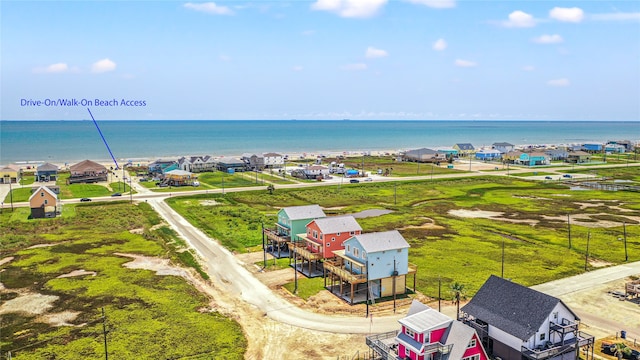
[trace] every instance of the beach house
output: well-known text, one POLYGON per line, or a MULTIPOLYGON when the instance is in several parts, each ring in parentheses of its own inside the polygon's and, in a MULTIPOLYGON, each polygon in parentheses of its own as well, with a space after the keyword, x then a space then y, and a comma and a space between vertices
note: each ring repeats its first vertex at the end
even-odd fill
POLYGON ((11 164, 0 168, 0 183, 7 184, 13 184, 18 183, 22 176, 22 172, 21 168, 16 165, 11 164))
POLYGON ((583 151, 570 151, 572 152, 568 152, 567 159, 568 163, 586 163, 590 162, 591 158, 591 154, 587 152, 583 151))
POLYGON ((160 175, 172 170, 178 169, 179 165, 177 160, 167 159, 158 159, 148 165, 148 172, 153 175, 160 175))
POLYGON ((581 150, 591 153, 593 153, 602 152, 603 148, 603 144, 599 143, 586 143, 582 145, 582 149, 581 150))
POLYGON ((475 153, 475 158, 478 160, 488 161, 501 158, 502 154, 499 150, 491 149, 481 149, 475 153))
POLYGON ((361 227, 353 216, 348 215, 346 216, 337 216, 318 218, 313 220, 306 225, 306 233, 300 235, 301 241, 294 244, 294 256, 300 259, 300 270, 306 275, 310 277, 323 275, 322 268, 319 264, 327 258, 333 258, 335 255, 333 251, 344 249, 344 242, 351 237, 356 235, 360 235, 362 231, 361 227), (316 273, 311 272, 313 269, 317 269, 316 273))
POLYGON ((215 167, 215 162, 212 156, 207 155, 205 156, 199 156, 183 157, 178 160, 178 169, 194 173, 207 172, 213 171, 215 167))
POLYGON ((246 166, 245 162, 242 159, 234 157, 224 157, 217 160, 216 169, 220 171, 230 173, 239 171, 240 172, 245 170, 246 166))
POLYGON ((258 171, 262 171, 264 169, 265 165, 265 161, 263 156, 262 155, 252 154, 243 154, 242 159, 242 160, 245 164, 245 168, 248 170, 258 171))
POLYGON ((289 248, 288 244, 291 242, 301 241, 297 234, 306 234, 306 225, 313 220, 318 218, 322 218, 326 216, 320 205, 305 205, 301 206, 286 207, 279 210, 277 215, 278 219, 273 229, 268 228, 264 228, 263 233, 269 243, 265 247, 265 251, 269 252, 279 258, 283 256, 289 256, 289 248))
POLYGON ((319 177, 323 178, 327 177, 330 173, 330 171, 329 167, 321 165, 312 165, 304 168, 302 171, 304 175, 307 179, 315 179, 319 177))
POLYGON ((37 167, 35 174, 35 180, 38 182, 43 182, 56 181, 58 173, 58 166, 54 165, 50 163, 43 163, 37 167))
POLYGON ((544 152, 549 158, 552 161, 566 161, 569 153, 567 149, 561 148, 557 148, 559 149, 546 149, 544 152))
POLYGON ((615 143, 607 143, 605 146, 604 151, 608 153, 622 153, 626 152, 626 148, 624 145, 615 143))
POLYGON ((444 161, 447 159, 444 153, 432 149, 426 148, 416 149, 407 151, 401 155, 401 161, 420 162, 432 162, 432 163, 444 161))
POLYGON ((265 168, 280 168, 284 166, 284 163, 285 159, 283 155, 276 153, 271 152, 269 153, 264 153, 263 155, 265 168))
POLYGON ((335 257, 325 260, 324 267, 326 272, 325 285, 328 279, 330 285, 326 287, 332 292, 351 304, 358 302, 405 293, 406 287, 406 278, 407 274, 413 274, 415 289, 415 275, 417 270, 416 266, 408 263, 408 250, 410 246, 397 230, 362 234, 353 236, 344 242, 344 250, 334 250, 335 257))
POLYGON ((499 277, 492 275, 482 286, 470 302, 461 308, 459 317, 463 322, 476 330, 488 353, 494 357, 499 357, 504 360, 517 360, 576 359, 580 348, 584 347, 593 351, 594 337, 579 330, 579 317, 559 299, 499 277))
POLYGON ((492 144, 492 149, 500 151, 503 154, 507 153, 514 150, 515 146, 514 145, 507 142, 497 142, 492 144))
POLYGON ((455 148, 458 152, 458 156, 462 157, 466 157, 471 156, 475 153, 475 149, 473 145, 470 143, 456 143, 453 147, 454 150, 455 148))
POLYGON ((172 186, 189 186, 194 185, 197 179, 196 175, 188 171, 180 170, 177 169, 166 172, 164 175, 163 183, 172 186))
POLYGON ((29 199, 29 201, 31 212, 31 218, 51 218, 60 213, 60 210, 58 202, 58 198, 56 194, 46 186, 41 186, 32 193, 29 199))
POLYGON ((89 160, 85 160, 70 166, 70 176, 67 180, 67 184, 80 183, 94 183, 103 181, 107 181, 108 171, 106 167, 93 161, 89 160))
POLYGON ((475 330, 459 321, 453 319, 414 299, 405 318, 399 320, 401 327, 400 331, 395 331, 367 336, 366 342, 370 349, 381 359, 441 360, 488 360, 489 358, 475 330))

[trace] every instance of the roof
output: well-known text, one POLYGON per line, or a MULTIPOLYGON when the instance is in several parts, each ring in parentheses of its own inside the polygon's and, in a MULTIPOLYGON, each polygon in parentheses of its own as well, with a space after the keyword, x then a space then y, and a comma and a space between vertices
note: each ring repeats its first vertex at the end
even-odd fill
MULTIPOLYGON (((476 333, 474 329, 458 321, 453 321, 444 335, 442 340, 445 345, 453 345, 448 359, 455 360, 462 359, 467 347, 475 333, 476 333)), ((482 346, 482 343, 477 345, 482 346)))
POLYGON ((500 154, 501 152, 497 150, 493 149, 482 149, 478 151, 477 154, 500 154))
POLYGON ((93 161, 89 160, 85 160, 70 166, 70 171, 73 172, 80 172, 95 171, 99 172, 100 171, 105 171, 106 173, 106 167, 93 161))
POLYGON ((399 323, 419 333, 423 333, 428 330, 442 328, 447 326, 454 320, 449 317, 425 305, 426 308, 414 314, 408 316, 399 320, 399 323))
POLYGON ((362 229, 353 216, 334 216, 332 217, 326 217, 313 220, 316 224, 322 233, 327 234, 332 234, 341 232, 362 231, 362 229))
POLYGON ((474 148, 472 144, 470 143, 457 143, 453 146, 457 146, 460 150, 474 150, 474 148))
POLYGON ((568 152, 568 156, 589 156, 592 155, 588 153, 583 151, 570 151, 572 152, 568 152))
POLYGON ((278 157, 283 155, 279 154, 271 152, 272 153, 264 153, 263 156, 266 157, 278 157))
POLYGON ((59 167, 50 163, 46 163, 39 165, 37 168, 38 171, 58 171, 59 167))
POLYGON ((304 206, 286 207, 281 210, 285 212, 290 220, 311 219, 322 218, 326 216, 322 209, 321 209, 319 205, 306 205, 304 206))
POLYGON ((437 151, 432 149, 426 148, 419 148, 421 149, 416 149, 407 151, 406 150, 405 155, 415 155, 419 156, 424 155, 436 154, 439 152, 437 151))
POLYGON ((188 171, 181 170, 175 169, 176 170, 172 170, 165 173, 167 175, 185 176, 192 175, 192 173, 188 171))
POLYGON ((509 146, 513 146, 515 145, 505 142, 497 142, 492 144, 494 145, 492 146, 502 146, 504 147, 509 146))
POLYGON ((352 239, 356 239, 367 253, 374 253, 389 250, 393 250, 405 248, 409 248, 410 246, 401 234, 396 229, 391 231, 370 233, 357 235, 353 236, 352 239))
MULTIPOLYGON (((524 341, 531 338, 548 318, 557 304, 561 303, 571 312, 569 308, 559 299, 510 281, 491 275, 468 304, 462 307, 462 311, 524 341)), ((580 319, 573 313, 576 319, 580 319)))
POLYGON ((328 167, 321 165, 311 165, 313 166, 309 166, 305 169, 310 170, 328 170, 328 167))
POLYGON ((57 199, 57 195, 51 190, 47 187, 43 185, 38 188, 32 194, 29 198, 29 202, 36 196, 40 193, 41 190, 43 190, 52 196, 57 199))

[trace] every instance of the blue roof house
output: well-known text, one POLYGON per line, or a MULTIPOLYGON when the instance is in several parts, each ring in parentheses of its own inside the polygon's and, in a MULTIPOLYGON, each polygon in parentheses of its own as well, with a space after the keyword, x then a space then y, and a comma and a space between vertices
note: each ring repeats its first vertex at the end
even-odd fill
POLYGON ((597 143, 584 143, 582 147, 583 150, 591 152, 599 152, 603 150, 603 144, 597 143))
POLYGON ((335 258, 325 261, 325 268, 328 278, 331 282, 329 289, 351 303, 360 302, 366 299, 367 293, 374 298, 386 297, 396 294, 404 294, 406 290, 406 274, 416 274, 416 266, 408 263, 408 251, 410 246, 401 234, 396 230, 389 231, 355 235, 344 242, 344 250, 334 250, 335 258), (350 292, 342 291, 345 283, 350 285, 350 292), (340 283, 334 286, 336 280, 340 283))
POLYGON ((493 149, 489 150, 483 150, 485 149, 478 151, 475 154, 475 158, 479 160, 492 160, 500 158, 503 154, 498 150, 493 149))

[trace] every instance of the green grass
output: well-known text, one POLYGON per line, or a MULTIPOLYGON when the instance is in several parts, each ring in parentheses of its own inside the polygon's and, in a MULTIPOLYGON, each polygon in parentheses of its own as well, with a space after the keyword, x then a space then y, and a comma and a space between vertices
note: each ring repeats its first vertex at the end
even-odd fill
MULTIPOLYGON (((420 175, 424 176, 432 174, 436 175, 440 174, 461 173, 466 171, 446 168, 448 164, 445 160, 438 166, 434 164, 426 163, 402 162, 396 161, 394 156, 364 156, 364 170, 369 174, 373 174, 380 170, 384 173, 389 170, 391 176, 403 177, 420 175)), ((344 168, 362 170, 363 157, 350 157, 340 160, 333 158, 328 158, 324 160, 327 164, 333 161, 346 164, 344 168)))
POLYGON ((246 177, 241 173, 239 172, 232 174, 225 173, 220 171, 215 171, 201 174, 198 178, 201 184, 206 184, 214 188, 221 188, 224 186, 225 188, 254 186, 256 185, 252 178, 246 177))
POLYGON ((20 180, 20 184, 24 186, 33 184, 35 181, 35 174, 32 172, 28 173, 23 173, 23 174, 20 180))
POLYGON ((583 173, 592 174, 599 177, 605 177, 617 180, 630 180, 636 182, 640 182, 640 167, 636 166, 632 166, 626 167, 600 167, 593 169, 585 169, 572 171, 572 173, 583 173))
POLYGON ((534 171, 530 172, 516 173, 513 174, 513 176, 522 177, 541 176, 552 175, 556 175, 558 174, 548 172, 534 171))
MULTIPOLYGON (((321 277, 312 278, 308 278, 300 276, 298 279, 298 288, 295 294, 306 301, 312 296, 315 295, 324 289, 324 279, 321 277)), ((282 286, 293 294, 295 287, 295 282, 291 282, 282 286)))
POLYGON ((64 218, 29 221, 13 219, 16 213, 4 212, 0 215, 0 232, 4 235, 0 246, 0 258, 13 255, 15 260, 3 265, 2 281, 6 289, 2 300, 18 297, 20 291, 30 291, 59 297, 48 312, 75 311, 80 313, 72 324, 88 324, 80 327, 54 327, 36 320, 34 316, 26 314, 4 314, 0 342, 4 351, 14 350, 11 354, 17 359, 46 359, 53 358, 76 359, 99 358, 104 357, 101 330, 100 312, 103 307, 107 316, 109 355, 114 358, 133 359, 180 358, 195 354, 214 359, 242 359, 247 345, 242 330, 236 322, 208 309, 209 299, 180 277, 174 276, 158 276, 153 271, 129 269, 121 266, 132 259, 114 254, 118 252, 170 258, 176 263, 191 265, 195 262, 191 253, 184 250, 184 243, 167 226, 151 231, 151 227, 161 221, 146 202, 135 206, 123 203, 103 204, 75 205, 74 215, 64 218), (88 275, 61 279, 57 276, 79 269, 96 272, 95 276, 88 275), (28 248, 33 244, 50 244, 46 247, 28 248), (131 229, 143 229, 142 235, 131 233, 131 229))
MULTIPOLYGON (((371 208, 394 210, 390 214, 357 220, 366 232, 382 231, 398 229, 411 245, 409 260, 418 265, 417 290, 435 297, 438 275, 444 280, 444 284, 456 281, 465 284, 471 296, 491 274, 501 274, 501 249, 503 238, 505 242, 505 276, 528 286, 584 272, 587 232, 591 233, 590 253, 592 257, 615 264, 624 263, 624 246, 618 239, 622 234, 622 225, 610 228, 588 228, 574 223, 572 227, 572 248, 568 249, 566 215, 571 214, 591 214, 604 220, 623 220, 622 215, 632 217, 640 216, 640 194, 629 192, 573 191, 559 183, 530 181, 513 177, 479 177, 473 178, 395 183, 372 183, 365 186, 335 186, 301 189, 279 189, 271 196, 265 191, 258 191, 175 198, 168 200, 169 204, 192 223, 233 251, 242 252, 261 243, 260 222, 272 228, 278 209, 287 206, 314 204, 333 209, 325 211, 328 215, 348 214, 371 208), (476 218, 463 218, 452 215, 448 211, 458 209, 493 211, 512 221, 476 218), (202 200, 215 200, 219 205, 202 206, 202 200), (618 206, 626 210, 622 212, 605 205, 618 206), (602 204, 583 208, 581 203, 602 204)), ((640 224, 627 218, 628 249, 629 261, 640 261, 640 224)))
POLYGON ((271 258, 267 257, 267 266, 265 269, 264 266, 264 260, 259 261, 254 264, 267 271, 282 270, 290 267, 291 260, 288 258, 271 258))

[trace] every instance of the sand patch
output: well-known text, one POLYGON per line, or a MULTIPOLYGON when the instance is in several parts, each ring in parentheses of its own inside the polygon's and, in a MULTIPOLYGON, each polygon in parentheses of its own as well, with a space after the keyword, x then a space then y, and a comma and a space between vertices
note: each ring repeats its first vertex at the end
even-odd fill
MULTIPOLYGON (((598 214, 572 214, 570 217, 571 224, 573 224, 590 228, 606 228, 617 227, 622 226, 623 223, 619 221, 603 220, 593 219, 592 216, 605 215, 611 215, 604 213, 600 213, 598 214)), ((543 215, 543 218, 547 220, 555 220, 564 222, 568 221, 566 216, 549 216, 543 215)), ((632 216, 620 216, 631 220, 640 222, 640 217, 632 216)))
POLYGON ((505 213, 499 212, 479 210, 474 210, 458 209, 456 210, 450 210, 448 213, 451 215, 466 218, 494 218, 502 216, 505 213))
POLYGON ((79 327, 85 325, 85 324, 74 325, 69 322, 74 321, 81 312, 73 311, 63 311, 65 312, 47 314, 39 317, 36 321, 48 324, 55 327, 66 326, 70 326, 79 327))
POLYGON ((434 220, 430 218, 422 217, 421 219, 425 220, 424 224, 418 225, 409 225, 398 229, 398 230, 417 229, 444 229, 444 227, 439 225, 436 225, 434 220))
POLYGON ((133 261, 123 264, 124 267, 132 269, 141 269, 155 271, 157 275, 168 276, 166 275, 178 276, 182 277, 190 281, 191 275, 187 270, 171 265, 169 260, 132 254, 115 253, 115 255, 126 257, 134 259, 133 261))
POLYGON ((39 244, 33 245, 27 248, 28 249, 33 249, 47 247, 52 247, 61 243, 46 243, 44 244, 39 244))
POLYGON ((13 257, 6 257, 2 259, 0 259, 0 266, 1 266, 13 260, 15 258, 13 257))
POLYGON ((53 307, 53 303, 60 297, 51 295, 45 295, 37 293, 25 293, 13 299, 7 301, 0 306, 0 314, 13 313, 25 313, 31 315, 39 315, 46 312, 53 307))
POLYGON ((202 200, 201 202, 200 200, 200 205, 205 206, 214 206, 221 205, 223 204, 214 200, 202 200))
POLYGON ((135 234, 139 234, 139 235, 143 234, 144 230, 144 228, 136 228, 138 229, 133 229, 129 230, 130 233, 135 234))
POLYGON ((69 273, 58 276, 57 278, 64 278, 82 276, 87 275, 96 276, 97 274, 96 272, 92 271, 86 271, 83 269, 79 269, 81 270, 76 270, 69 272, 69 273))
POLYGON ((158 224, 155 225, 150 228, 150 231, 154 231, 158 229, 169 225, 167 223, 163 221, 158 224))
POLYGON ((589 264, 594 267, 598 268, 601 267, 605 267, 613 265, 612 263, 603 260, 597 259, 589 259, 589 264))

